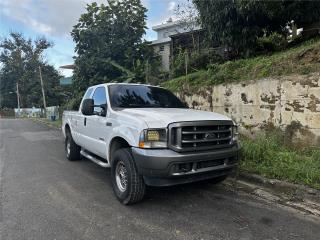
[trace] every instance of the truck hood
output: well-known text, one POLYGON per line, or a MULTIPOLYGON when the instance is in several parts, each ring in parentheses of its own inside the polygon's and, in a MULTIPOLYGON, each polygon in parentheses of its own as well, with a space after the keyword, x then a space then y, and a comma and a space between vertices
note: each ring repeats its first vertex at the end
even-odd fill
POLYGON ((139 118, 145 121, 149 128, 160 128, 167 127, 170 123, 188 121, 192 121, 215 120, 231 120, 231 119, 223 115, 217 113, 198 110, 191 109, 173 108, 134 108, 130 109, 126 109, 120 110, 122 114, 127 114, 133 117, 139 118))

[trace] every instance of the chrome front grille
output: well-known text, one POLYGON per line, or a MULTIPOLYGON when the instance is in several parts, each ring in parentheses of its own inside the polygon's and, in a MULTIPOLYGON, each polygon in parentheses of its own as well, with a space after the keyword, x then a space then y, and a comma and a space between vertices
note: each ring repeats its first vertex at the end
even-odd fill
POLYGON ((200 121, 198 122, 184 122, 174 123, 169 125, 169 147, 176 151, 180 152, 193 151, 199 151, 203 150, 227 148, 232 146, 232 131, 233 121, 200 121))

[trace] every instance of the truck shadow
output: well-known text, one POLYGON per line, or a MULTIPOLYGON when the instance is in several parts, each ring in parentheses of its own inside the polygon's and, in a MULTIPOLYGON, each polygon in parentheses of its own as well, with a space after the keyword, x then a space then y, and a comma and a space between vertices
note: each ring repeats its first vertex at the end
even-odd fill
MULTIPOLYGON (((172 202, 180 199, 182 203, 185 202, 187 198, 192 199, 196 198, 198 202, 199 201, 205 201, 205 198, 216 199, 224 199, 227 194, 229 198, 237 194, 229 187, 222 183, 217 183, 215 179, 209 179, 196 182, 178 185, 174 186, 160 187, 156 187, 146 186, 146 194, 142 202, 134 205, 133 206, 143 205, 151 203, 156 204, 158 203, 162 205, 165 201, 172 202)), ((110 169, 105 169, 101 168, 88 160, 82 158, 81 165, 89 172, 97 179, 97 178, 108 186, 106 189, 110 189, 112 191, 111 177, 111 173, 110 169)))
POLYGON ((230 190, 226 189, 222 183, 217 183, 212 179, 208 180, 204 180, 196 182, 179 185, 174 186, 162 187, 149 187, 148 185, 144 201, 145 203, 149 201, 155 202, 159 202, 175 200, 179 199, 186 203, 186 198, 193 199, 197 199, 197 201, 204 201, 209 196, 211 200, 213 199, 220 200, 224 198, 223 195, 226 194, 233 194, 230 190))

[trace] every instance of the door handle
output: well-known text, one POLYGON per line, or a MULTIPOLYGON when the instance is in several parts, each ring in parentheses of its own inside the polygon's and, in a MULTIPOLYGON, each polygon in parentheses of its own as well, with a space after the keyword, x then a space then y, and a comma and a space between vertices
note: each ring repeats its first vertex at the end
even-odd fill
POLYGON ((86 116, 84 119, 84 126, 86 126, 87 120, 86 116))

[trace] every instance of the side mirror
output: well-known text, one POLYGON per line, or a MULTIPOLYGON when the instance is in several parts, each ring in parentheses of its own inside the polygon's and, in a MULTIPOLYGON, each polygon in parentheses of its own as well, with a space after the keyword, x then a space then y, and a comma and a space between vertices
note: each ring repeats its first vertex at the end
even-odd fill
POLYGON ((107 104, 101 104, 100 107, 101 107, 101 111, 100 116, 101 116, 105 117, 107 112, 107 104))
POLYGON ((85 99, 82 104, 81 110, 82 114, 87 115, 93 115, 94 111, 94 100, 92 99, 85 99))

